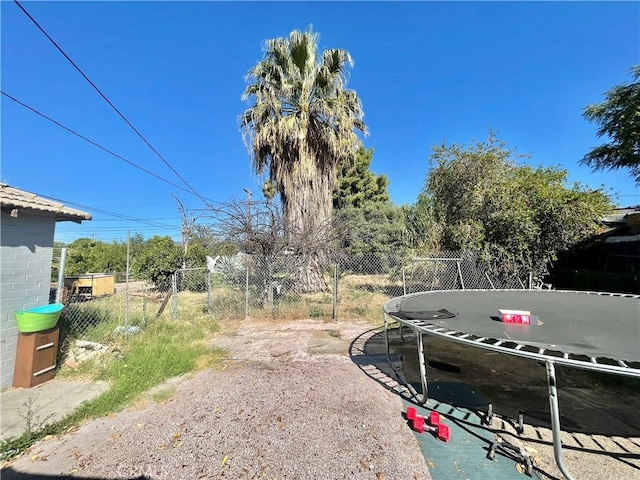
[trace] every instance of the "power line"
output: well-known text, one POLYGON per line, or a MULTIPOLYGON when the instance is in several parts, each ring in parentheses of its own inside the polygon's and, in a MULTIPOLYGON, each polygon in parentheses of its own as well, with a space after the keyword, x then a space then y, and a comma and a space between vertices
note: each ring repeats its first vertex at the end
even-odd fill
POLYGON ((189 193, 194 193, 154 173, 116 153, 90 139, 57 121, 34 108, 28 105, 9 94, 1 90, 0 93, 16 103, 29 110, 41 117, 51 122, 59 127, 84 140, 94 146, 115 157, 140 170, 147 174, 152 176, 172 186, 189 193))
MULTIPOLYGON (((159 217, 157 218, 152 218, 144 219, 148 221, 165 220, 181 220, 181 218, 179 217, 159 217)), ((106 221, 113 222, 122 221, 126 221, 126 219, 92 219, 91 222, 106 221)))
POLYGON ((114 212, 112 212, 94 207, 53 197, 46 197, 52 200, 65 204, 74 206, 96 212, 101 213, 119 218, 141 223, 156 227, 167 228, 174 228, 174 225, 163 224, 150 221, 146 219, 142 219, 121 214, 114 212))
POLYGON ((165 164, 206 206, 208 203, 171 165, 150 143, 120 111, 102 92, 63 50, 44 29, 17 0, 13 0, 16 4, 56 48, 71 64, 94 89, 112 108, 143 141, 165 164))

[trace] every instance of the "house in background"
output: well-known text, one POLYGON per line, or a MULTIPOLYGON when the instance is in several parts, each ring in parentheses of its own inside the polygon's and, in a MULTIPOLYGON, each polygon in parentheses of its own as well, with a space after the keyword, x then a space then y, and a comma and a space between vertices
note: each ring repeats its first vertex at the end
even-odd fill
POLYGON ((551 272, 551 282, 557 289, 574 289, 639 294, 640 290, 640 205, 616 209, 601 219, 604 229, 601 233, 590 238, 560 255, 551 272))
POLYGON ((60 203, 23 190, 0 184, 0 338, 0 390, 12 386, 18 334, 14 311, 27 309, 48 304, 50 289, 55 227, 57 221, 73 221, 80 224, 83 220, 91 220, 91 214, 70 208, 60 203))

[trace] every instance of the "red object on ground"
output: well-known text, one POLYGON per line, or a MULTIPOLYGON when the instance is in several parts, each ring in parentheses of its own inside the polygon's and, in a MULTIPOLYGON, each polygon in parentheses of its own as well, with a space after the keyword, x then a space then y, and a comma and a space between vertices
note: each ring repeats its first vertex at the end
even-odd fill
POLYGON ((417 413, 415 408, 413 407, 408 407, 407 410, 406 414, 406 418, 409 420, 414 420, 416 417, 417 413))
POLYGON ((422 415, 418 415, 414 407, 408 407, 406 414, 406 416, 410 423, 411 428, 418 433, 423 433, 427 431, 434 433, 437 438, 442 441, 447 442, 450 440, 450 430, 447 425, 440 423, 441 420, 438 412, 431 412, 429 418, 430 425, 427 425, 425 419, 422 415))
POLYGON ((448 426, 444 424, 439 424, 437 427, 436 434, 437 438, 442 441, 447 442, 449 441, 450 437, 450 431, 448 426))
POLYGON ((430 425, 435 426, 440 425, 440 414, 437 412, 433 411, 430 413, 429 420, 430 425))
POLYGON ((425 429, 425 418, 419 415, 413 419, 413 429, 419 433, 424 433, 425 429))

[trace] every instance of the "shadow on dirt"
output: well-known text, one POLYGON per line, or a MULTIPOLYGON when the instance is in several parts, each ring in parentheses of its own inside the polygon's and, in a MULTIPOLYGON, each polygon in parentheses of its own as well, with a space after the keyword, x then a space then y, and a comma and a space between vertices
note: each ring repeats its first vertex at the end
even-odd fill
MULTIPOLYGON (((551 428, 548 391, 544 364, 534 361, 466 346, 425 335, 424 339, 429 395, 430 399, 456 407, 478 411, 482 417, 490 402, 496 415, 512 424, 523 411, 525 423, 534 427, 551 428)), ((566 432, 611 436, 634 437, 640 436, 640 383, 629 379, 574 369, 557 367, 557 372, 562 430, 566 432)), ((422 393, 415 335, 404 328, 401 336, 398 328, 389 330, 391 360, 401 364, 404 377, 418 393, 422 393)), ((349 350, 351 359, 367 373, 361 365, 387 363, 384 333, 372 330, 364 333, 353 341, 349 350)), ((400 382, 392 368, 388 366, 385 373, 400 382)), ((380 383, 388 387, 386 379, 375 379, 380 383)), ((640 444, 634 453, 640 456, 640 444)))
MULTIPOLYGON (((523 412, 527 432, 519 435, 520 440, 551 447, 551 436, 541 434, 541 429, 550 429, 549 401, 545 367, 537 362, 475 348, 425 336, 424 341, 427 370, 429 402, 426 408, 439 411, 452 423, 474 437, 486 452, 494 441, 479 433, 477 419, 486 418, 487 406, 492 403, 494 415, 503 421, 501 427, 490 429, 492 433, 513 435, 519 411, 523 412), (475 417, 476 421, 468 421, 468 417, 475 417)), ((640 387, 637 383, 574 369, 557 368, 562 431, 571 434, 577 445, 563 445, 565 451, 575 451, 609 457, 637 471, 640 458, 640 387), (614 452, 597 440, 600 435, 612 437, 619 451, 614 452), (582 445, 578 434, 588 434, 593 441, 593 446, 582 445)), ((385 334, 376 329, 364 332, 351 343, 349 350, 350 359, 367 375, 408 402, 418 404, 417 395, 422 394, 415 335, 405 329, 403 336, 398 327, 389 331, 390 353, 387 357, 385 334), (400 386, 409 384, 413 392, 400 386)), ((542 479, 561 480, 539 464, 535 469, 542 479)))
MULTIPOLYGON (((23 473, 16 471, 12 468, 2 469, 1 476, 3 480, 48 480, 53 479, 62 480, 66 479, 81 480, 109 480, 108 478, 90 477, 82 477, 74 475, 47 475, 28 473, 23 473)), ((140 476, 131 478, 122 480, 150 480, 150 477, 144 476, 140 476)))

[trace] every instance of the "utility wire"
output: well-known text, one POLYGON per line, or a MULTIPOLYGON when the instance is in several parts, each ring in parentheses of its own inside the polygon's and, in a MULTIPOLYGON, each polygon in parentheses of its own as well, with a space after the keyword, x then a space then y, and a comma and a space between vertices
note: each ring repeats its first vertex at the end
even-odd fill
POLYGON ((193 192, 166 179, 117 154, 68 127, 62 124, 34 108, 17 99, 11 95, 1 90, 0 93, 16 103, 65 130, 107 153, 148 174, 174 187, 189 193, 193 193, 193 192))
POLYGON ((196 191, 146 139, 135 127, 106 96, 89 78, 64 51, 17 0, 13 0, 16 4, 34 24, 81 75, 127 124, 143 141, 165 164, 205 205, 209 205, 207 201, 196 191))
POLYGON ((166 224, 158 223, 143 219, 132 217, 125 215, 101 209, 94 207, 73 202, 57 198, 51 197, 46 197, 50 199, 64 204, 73 206, 108 215, 118 218, 124 219, 141 223, 156 227, 169 228, 174 228, 174 226, 166 224))

